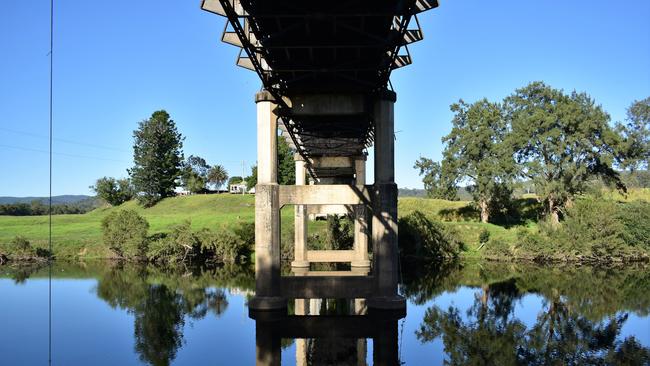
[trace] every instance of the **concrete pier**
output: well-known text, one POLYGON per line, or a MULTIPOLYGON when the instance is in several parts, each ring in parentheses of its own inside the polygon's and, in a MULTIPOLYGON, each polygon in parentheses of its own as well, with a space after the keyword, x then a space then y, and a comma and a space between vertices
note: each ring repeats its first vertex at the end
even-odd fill
MULTIPOLYGON (((307 225, 308 221, 307 214, 307 210, 305 205, 296 204, 294 208, 295 217, 294 218, 294 260, 291 265, 293 268, 309 268, 310 265, 307 256, 307 225)), ((296 178, 295 182, 296 186, 304 186, 306 183, 306 176, 305 161, 300 155, 296 154, 295 158, 295 174, 296 178)))
POLYGON ((281 281, 280 262, 280 209, 277 160, 277 117, 274 111, 276 106, 270 93, 263 91, 256 94, 257 113, 258 177, 255 198, 255 246, 256 296, 249 301, 249 308, 257 310, 274 310, 286 308, 286 300, 280 296, 281 281))
MULTIPOLYGON (((368 253, 368 246, 370 231, 367 214, 369 210, 365 204, 361 204, 354 207, 354 217, 355 221, 354 234, 354 258, 350 265, 353 267, 370 268, 370 263, 368 253)), ((355 184, 359 190, 362 190, 366 183, 366 156, 356 157, 354 161, 355 179, 355 184)))
POLYGON ((373 272, 376 283, 376 295, 367 300, 368 307, 382 309, 396 309, 405 308, 406 304, 405 299, 397 294, 397 288, 399 279, 397 229, 397 186, 394 181, 394 104, 396 100, 396 94, 391 91, 385 91, 375 100, 373 115, 375 126, 374 172, 375 178, 373 193, 372 239, 373 245, 373 272))
MULTIPOLYGON (((255 217, 256 239, 256 296, 248 303, 253 310, 275 310, 286 308, 286 299, 303 298, 367 298, 367 308, 390 310, 405 308, 405 299, 397 294, 399 275, 397 237, 397 187, 394 181, 394 113, 395 93, 386 91, 373 99, 372 108, 375 136, 375 185, 366 185, 366 155, 340 156, 332 155, 304 159, 297 155, 295 159, 296 185, 278 185, 277 152, 277 126, 276 107, 272 96, 265 92, 256 94, 258 138, 258 182, 256 188, 256 213, 255 217), (307 250, 307 233, 308 207, 312 207, 312 212, 325 212, 337 206, 354 217, 354 247, 350 250, 307 250), (294 259, 291 264, 295 275, 282 278, 280 268, 280 209, 286 205, 294 205, 294 259), (352 271, 310 273, 310 262, 350 263, 352 271), (306 185, 308 165, 316 184, 306 185), (369 260, 368 246, 371 241, 373 246, 373 262, 369 260)), ((322 101, 313 95, 304 105, 303 112, 309 107, 322 113, 334 98, 329 96, 322 101)), ((359 107, 358 99, 351 98, 348 104, 331 105, 342 113, 346 108, 356 112, 359 107)))

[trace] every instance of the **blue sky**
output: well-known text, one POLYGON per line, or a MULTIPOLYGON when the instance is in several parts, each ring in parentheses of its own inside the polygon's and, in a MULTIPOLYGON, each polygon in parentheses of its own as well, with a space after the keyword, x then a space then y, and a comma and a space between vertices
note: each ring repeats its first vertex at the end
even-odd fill
MULTIPOLYGON (((55 29, 54 194, 89 194, 88 186, 101 176, 123 177, 131 163, 132 132, 140 121, 149 117, 154 110, 165 108, 172 116, 185 138, 185 155, 195 154, 226 167, 231 175, 241 175, 243 160, 247 171, 255 161, 255 107, 252 96, 261 87, 255 73, 233 66, 238 50, 219 41, 225 19, 199 10, 199 0, 116 0, 108 1, 56 0, 55 29)), ((442 148, 440 139, 451 130, 449 105, 460 98, 471 101, 484 97, 497 101, 532 80, 542 80, 559 89, 586 91, 611 114, 613 121, 623 120, 626 108, 632 101, 650 96, 650 0, 605 1, 567 0, 526 1, 440 0, 440 7, 419 17, 426 39, 410 48, 415 64, 393 72, 392 82, 399 96, 396 106, 396 182, 402 187, 422 187, 420 178, 412 167, 419 155, 440 159, 442 148)), ((1 0, 0 9, 0 196, 47 195, 47 176, 49 1, 1 0)))

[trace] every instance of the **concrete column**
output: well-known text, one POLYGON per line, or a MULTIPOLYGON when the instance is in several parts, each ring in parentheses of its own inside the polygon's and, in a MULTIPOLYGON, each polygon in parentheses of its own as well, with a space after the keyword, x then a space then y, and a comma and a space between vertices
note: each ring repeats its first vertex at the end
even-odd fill
POLYGON ((396 100, 396 93, 389 91, 384 91, 377 99, 374 106, 373 115, 375 126, 375 159, 375 182, 373 192, 373 208, 372 229, 373 251, 373 273, 376 279, 376 296, 368 300, 368 306, 373 308, 388 309, 400 309, 406 306, 405 299, 397 294, 398 278, 399 280, 397 234, 397 187, 394 181, 394 104, 396 100))
POLYGON ((280 265, 280 222, 279 189, 277 181, 277 117, 274 112, 275 106, 272 96, 266 90, 256 94, 257 112, 258 172, 255 200, 255 244, 256 296, 249 301, 249 308, 255 310, 270 310, 286 308, 286 300, 280 297, 280 282, 281 278, 280 265))
MULTIPOLYGON (((364 337, 360 339, 357 339, 357 366, 367 366, 366 360, 367 354, 367 341, 364 337)), ((358 315, 365 316, 367 313, 367 308, 365 303, 365 299, 354 299, 354 315, 358 315)))
MULTIPOLYGON (((357 205, 354 209, 355 220, 354 237, 354 259, 351 263, 351 267, 370 267, 370 262, 368 258, 368 247, 369 231, 366 205, 357 205)), ((366 182, 366 160, 365 155, 354 160, 355 176, 355 185, 358 187, 363 187, 366 182)))
MULTIPOLYGON (((307 211, 305 205, 295 205, 294 209, 295 213, 294 221, 295 225, 294 234, 294 260, 291 264, 293 268, 309 268, 309 263, 307 260, 307 211)), ((295 159, 295 165, 296 185, 306 185, 306 173, 305 162, 300 155, 296 154, 295 159)))

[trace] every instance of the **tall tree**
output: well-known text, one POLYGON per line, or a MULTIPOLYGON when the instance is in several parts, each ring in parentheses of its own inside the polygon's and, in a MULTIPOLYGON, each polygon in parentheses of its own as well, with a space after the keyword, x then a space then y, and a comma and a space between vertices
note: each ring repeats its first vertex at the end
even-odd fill
POLYGON ((186 190, 192 193, 200 193, 204 190, 208 181, 208 174, 211 167, 207 164, 206 160, 198 156, 190 155, 183 164, 181 176, 181 184, 186 190))
POLYGON ((420 157, 415 163, 414 168, 419 169, 419 173, 422 177, 423 183, 428 196, 432 198, 451 200, 457 200, 457 188, 454 179, 445 171, 446 165, 445 167, 440 163, 424 157, 420 157))
POLYGON ((184 137, 178 132, 174 122, 166 111, 161 110, 153 113, 150 118, 139 123, 138 129, 134 131, 134 166, 129 171, 133 185, 138 193, 138 200, 142 205, 149 207, 166 197, 173 196, 181 171, 183 159, 182 145, 184 137))
POLYGON ((627 110, 627 124, 617 123, 617 129, 623 138, 623 160, 621 166, 632 171, 649 169, 650 153, 650 97, 641 100, 633 102, 627 110))
POLYGON ((451 111, 455 113, 452 123, 453 127, 451 132, 441 140, 445 143, 443 166, 447 165, 456 182, 464 182, 469 183, 468 189, 481 210, 481 222, 488 222, 495 202, 500 201, 504 194, 509 196, 511 179, 514 168, 514 162, 510 152, 503 143, 508 132, 508 128, 499 104, 489 102, 486 98, 469 105, 462 100, 450 106, 451 111))
POLYGON ((507 118, 513 127, 508 143, 513 149, 521 176, 532 181, 537 193, 553 223, 559 223, 559 215, 578 193, 584 192, 588 178, 599 177, 609 184, 615 184, 620 189, 625 189, 618 174, 612 167, 620 141, 619 136, 609 125, 610 116, 586 94, 574 92, 568 95, 541 82, 533 82, 505 99, 507 118))
POLYGON ((215 165, 210 168, 207 174, 207 183, 214 185, 218 190, 228 179, 228 175, 227 171, 223 166, 219 165, 215 165))

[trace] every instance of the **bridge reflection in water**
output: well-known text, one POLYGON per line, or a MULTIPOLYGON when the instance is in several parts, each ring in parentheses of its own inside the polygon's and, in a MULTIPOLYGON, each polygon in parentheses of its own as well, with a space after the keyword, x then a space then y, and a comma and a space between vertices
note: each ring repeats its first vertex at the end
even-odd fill
POLYGON ((266 366, 281 365, 282 339, 295 339, 296 366, 319 364, 366 366, 368 339, 372 339, 372 365, 399 365, 398 354, 398 321, 406 316, 405 310, 392 310, 392 311, 368 309, 364 299, 344 299, 334 300, 312 299, 295 299, 293 313, 284 311, 260 311, 250 310, 249 316, 255 320, 256 338, 256 364, 266 366))

